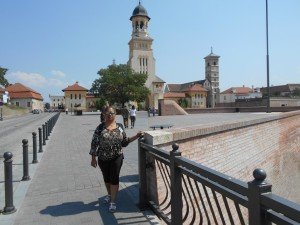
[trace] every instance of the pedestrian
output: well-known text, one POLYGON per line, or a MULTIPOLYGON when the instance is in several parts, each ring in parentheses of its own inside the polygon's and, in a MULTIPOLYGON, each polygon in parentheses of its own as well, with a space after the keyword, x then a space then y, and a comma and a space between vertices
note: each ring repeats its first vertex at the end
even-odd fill
POLYGON ((65 109, 66 114, 68 114, 68 108, 65 109))
POLYGON ((151 113, 151 108, 149 106, 148 111, 148 117, 150 117, 151 113))
POLYGON ((155 117, 156 110, 154 106, 152 110, 153 117, 155 117))
POLYGON ((116 199, 119 188, 119 176, 120 172, 123 162, 124 157, 122 147, 126 147, 130 143, 140 137, 143 133, 140 131, 135 135, 131 137, 127 137, 123 125, 120 123, 116 123, 116 112, 114 108, 110 106, 107 106, 104 111, 105 117, 105 122, 103 122, 97 127, 95 131, 92 139, 90 153, 89 153, 92 157, 91 162, 91 166, 97 168, 97 162, 96 157, 98 157, 98 164, 101 170, 108 194, 104 199, 104 203, 109 203, 109 211, 113 213, 116 211, 116 199))
POLYGON ((123 121, 125 128, 128 128, 128 124, 129 112, 127 108, 126 107, 125 105, 121 110, 122 118, 123 116, 123 121))
POLYGON ((135 123, 136 119, 136 110, 134 105, 132 105, 132 107, 130 111, 130 116, 131 124, 131 128, 134 128, 135 123))

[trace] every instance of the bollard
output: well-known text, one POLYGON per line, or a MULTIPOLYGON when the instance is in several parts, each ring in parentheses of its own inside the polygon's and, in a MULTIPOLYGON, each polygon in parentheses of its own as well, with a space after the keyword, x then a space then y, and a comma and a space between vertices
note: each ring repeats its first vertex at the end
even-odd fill
POLYGON ((45 123, 46 137, 45 135, 46 140, 50 140, 48 139, 49 133, 48 134, 49 130, 48 124, 49 126, 48 122, 45 122, 45 123))
POLYGON ((42 128, 38 128, 39 136, 39 151, 40 153, 43 152, 42 145, 42 128))
POLYGON ((29 172, 28 155, 28 141, 27 139, 23 139, 22 141, 23 145, 23 174, 22 181, 26 181, 30 180, 29 172))
POLYGON ((16 209, 13 204, 13 188, 12 169, 12 161, 13 154, 10 152, 5 152, 3 156, 5 160, 4 161, 4 167, 5 185, 5 206, 2 212, 4 214, 10 214, 16 212, 16 209))
POLYGON ((46 129, 44 123, 42 126, 43 133, 42 131, 43 135, 43 145, 46 145, 46 129))
POLYGON ((33 158, 32 162, 33 164, 38 163, 37 156, 37 135, 34 131, 32 134, 33 140, 33 158))

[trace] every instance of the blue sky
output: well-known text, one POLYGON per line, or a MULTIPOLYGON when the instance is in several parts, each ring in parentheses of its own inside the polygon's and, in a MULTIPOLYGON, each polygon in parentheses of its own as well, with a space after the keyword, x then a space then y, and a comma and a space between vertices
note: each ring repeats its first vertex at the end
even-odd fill
MULTIPOLYGON (((129 54, 128 42, 131 36, 131 23, 129 19, 134 9, 138 4, 138 0, 42 0, 1 0, 0 25, 1 29, 0 42, 0 66, 10 69, 5 77, 12 83, 20 82, 40 92, 47 102, 49 95, 62 95, 62 89, 78 81, 80 85, 90 88, 93 81, 98 78, 97 71, 102 68, 106 68, 115 59, 117 64, 127 63, 129 54)), ((168 83, 181 83, 204 79, 204 57, 209 54, 212 45, 214 53, 220 56, 220 85, 221 91, 234 86, 252 86, 257 87, 266 86, 266 47, 265 0, 189 0, 185 1, 173 0, 142 0, 142 5, 146 8, 151 19, 149 25, 150 36, 154 39, 153 46, 154 56, 156 60, 156 74, 168 83)), ((300 83, 300 63, 299 59, 300 47, 300 0, 269 0, 269 44, 270 66, 270 85, 277 85, 289 83, 300 83)))

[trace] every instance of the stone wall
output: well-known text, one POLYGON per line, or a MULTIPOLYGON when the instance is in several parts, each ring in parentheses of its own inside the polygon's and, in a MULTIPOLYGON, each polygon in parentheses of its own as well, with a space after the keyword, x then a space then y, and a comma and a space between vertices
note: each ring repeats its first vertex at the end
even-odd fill
POLYGON ((187 112, 181 107, 173 100, 159 99, 159 103, 160 107, 159 106, 160 114, 161 115, 165 116, 170 115, 187 115, 187 112))
MULTIPOLYGON (((179 144, 182 155, 192 160, 235 178, 246 182, 253 179, 252 173, 255 168, 263 168, 267 173, 267 179, 273 186, 273 193, 296 202, 300 204, 300 170, 300 111, 296 111, 277 114, 268 118, 238 121, 234 123, 225 123, 214 126, 194 126, 174 129, 150 131, 145 136, 147 143, 155 145, 168 151, 171 151, 171 145, 175 142, 179 144)), ((149 191, 153 197, 161 194, 160 190, 163 186, 162 179, 154 176, 159 173, 157 166, 155 170, 148 174, 152 178, 147 178, 152 181, 149 191), (159 188, 159 190, 150 190, 159 188)))

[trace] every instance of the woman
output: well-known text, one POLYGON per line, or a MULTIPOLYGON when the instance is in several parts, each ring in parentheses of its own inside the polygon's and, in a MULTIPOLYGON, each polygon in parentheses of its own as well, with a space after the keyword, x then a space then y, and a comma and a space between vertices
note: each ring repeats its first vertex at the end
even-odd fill
POLYGON ((109 203, 109 211, 113 213, 116 211, 116 201, 117 194, 119 187, 119 176, 121 168, 123 161, 123 154, 122 147, 126 147, 130 143, 138 138, 142 135, 142 132, 138 132, 135 136, 128 138, 126 134, 122 124, 116 122, 116 112, 114 108, 110 106, 107 106, 104 111, 105 121, 98 126, 95 131, 93 137, 91 145, 90 155, 92 156, 91 162, 91 166, 97 168, 97 162, 96 157, 98 157, 98 164, 102 172, 104 180, 108 194, 104 200, 105 203, 109 203))
POLYGON ((136 110, 134 105, 132 105, 132 107, 130 111, 130 116, 131 124, 131 128, 133 128, 135 124, 136 116, 136 110))

